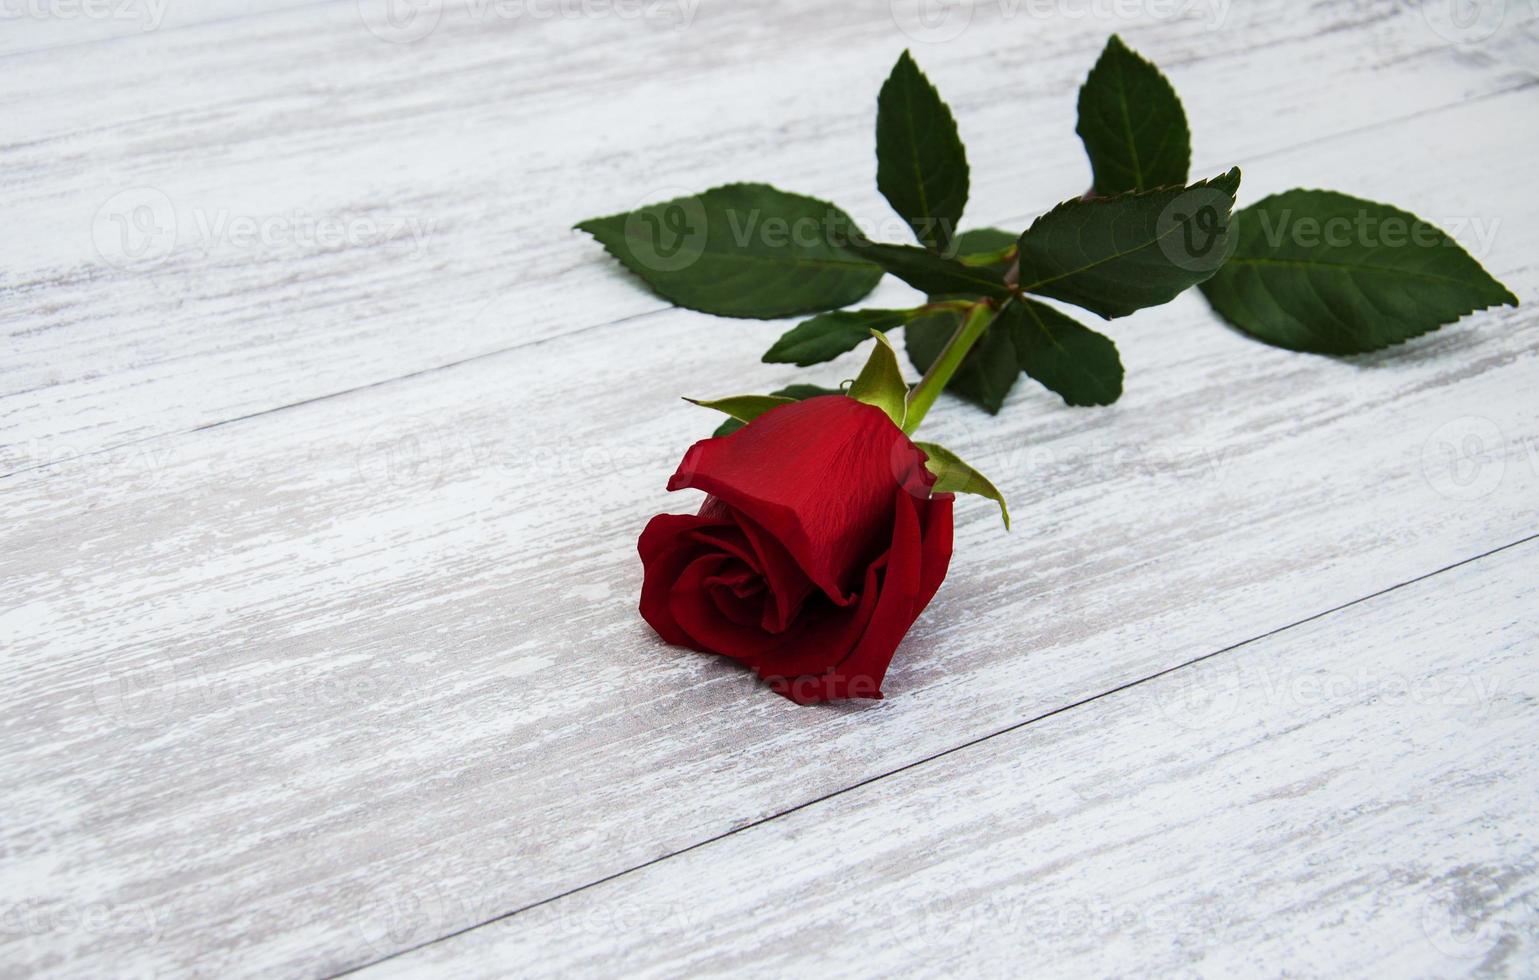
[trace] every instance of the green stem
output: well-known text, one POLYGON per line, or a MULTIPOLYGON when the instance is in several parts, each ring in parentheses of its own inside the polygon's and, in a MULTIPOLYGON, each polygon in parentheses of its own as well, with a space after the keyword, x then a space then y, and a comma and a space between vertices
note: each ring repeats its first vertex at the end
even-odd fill
POLYGON ((960 325, 922 378, 908 394, 904 432, 910 435, 916 430, 930 408, 953 376, 967 354, 993 321, 998 312, 987 303, 981 302, 972 306, 962 319, 960 325))

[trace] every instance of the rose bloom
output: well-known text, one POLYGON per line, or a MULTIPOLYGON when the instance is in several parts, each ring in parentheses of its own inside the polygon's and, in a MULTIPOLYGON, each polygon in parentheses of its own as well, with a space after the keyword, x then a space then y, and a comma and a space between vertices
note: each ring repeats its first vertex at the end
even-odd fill
POLYGON ((879 408, 833 394, 776 407, 730 435, 696 442, 668 483, 668 489, 696 488, 709 494, 697 515, 655 515, 638 540, 645 573, 639 608, 644 618, 666 642, 743 661, 777 692, 802 705, 843 698, 880 698, 883 677, 898 645, 945 577, 952 549, 952 494, 934 494, 924 455, 879 408))

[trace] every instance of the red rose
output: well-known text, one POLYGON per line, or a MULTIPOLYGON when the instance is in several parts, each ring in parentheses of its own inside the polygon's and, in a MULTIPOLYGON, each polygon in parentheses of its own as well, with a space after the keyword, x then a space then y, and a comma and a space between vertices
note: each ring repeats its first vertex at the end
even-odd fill
POLYGON ((935 479, 924 466, 926 457, 880 409, 845 396, 824 396, 774 408, 731 435, 696 442, 668 484, 669 491, 691 486, 710 494, 697 515, 658 515, 649 522, 638 543, 645 573, 639 609, 646 620, 667 642, 744 661, 778 692, 802 705, 840 698, 881 698, 880 685, 897 646, 944 578, 952 549, 952 495, 930 493, 935 479))

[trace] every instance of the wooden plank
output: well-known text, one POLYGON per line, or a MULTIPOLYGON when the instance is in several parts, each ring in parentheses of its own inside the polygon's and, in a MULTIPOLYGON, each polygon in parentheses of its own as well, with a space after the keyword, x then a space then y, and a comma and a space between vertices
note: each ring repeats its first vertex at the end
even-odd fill
MULTIPOLYGON (((355 3, 324 4, 136 38, 133 58, 100 56, 103 46, 81 45, 11 60, 30 84, 0 95, 9 133, 0 148, 8 215, 30 233, 0 241, 0 283, 7 354, 0 364, 0 475, 320 397, 659 309, 658 303, 569 225, 584 217, 732 179, 760 178, 839 201, 870 230, 903 233, 872 187, 871 133, 875 87, 908 37, 895 29, 887 0, 830 5, 804 0, 765 10, 745 3, 701 5, 687 30, 614 18, 538 20, 451 16, 419 44, 389 45, 361 28, 355 3)), ((1418 12, 1389 3, 1310 5, 1229 4, 1221 29, 1195 5, 1173 19, 1040 18, 1021 5, 977 4, 971 29, 949 43, 918 45, 923 62, 958 110, 974 168, 970 222, 1024 224, 1030 214, 1082 189, 1089 173, 1073 131, 1074 91, 1111 29, 1169 68, 1194 118, 1198 171, 1528 84, 1533 41, 1519 15, 1478 54, 1432 30, 1418 12)), ((1355 174, 1306 166, 1292 179, 1342 184, 1355 174)), ((773 335, 764 325, 719 323, 717 330, 773 335)))
MULTIPOLYGON (((974 460, 1010 494, 1020 529, 1006 537, 988 506, 962 504, 955 568, 889 674, 887 702, 802 710, 749 683, 732 665, 662 647, 637 619, 634 538, 650 512, 694 506, 660 491, 683 446, 715 423, 674 398, 706 381, 727 391, 773 385, 794 373, 752 364, 764 339, 683 311, 607 326, 400 382, 167 440, 161 454, 113 453, 6 480, 0 753, 4 894, 43 926, 0 938, 0 956, 20 970, 322 972, 351 967, 596 880, 1386 586, 1532 534, 1538 478, 1535 323, 1530 307, 1482 317, 1388 354, 1344 362, 1276 352, 1222 330, 1194 296, 1112 328, 1132 373, 1125 401, 1109 411, 1072 410, 1024 388, 993 421, 951 401, 933 413, 934 436, 974 460), (73 925, 86 907, 102 909, 92 929, 73 925)), ((1527 90, 1253 163, 1256 195, 1310 173, 1356 175, 1353 187, 1438 216, 1495 214, 1503 220, 1488 262, 1528 302, 1538 286, 1535 202, 1506 190, 1524 178, 1534 135, 1510 120, 1531 115, 1538 92, 1527 90), (1439 140, 1447 172, 1400 162, 1439 140)))
POLYGON ((912 768, 589 889, 391 960, 363 976, 765 975, 1072 976, 1156 975, 1456 976, 1531 975, 1539 963, 1539 860, 1530 820, 1539 805, 1539 678, 1534 671, 1539 545, 1531 541, 912 768))
POLYGON ((204 24, 242 19, 316 0, 122 0, 7 0, 0 13, 7 26, 0 36, 0 57, 38 54, 72 46, 90 46, 90 59, 132 59, 130 50, 135 40, 156 32, 176 30, 204 24))

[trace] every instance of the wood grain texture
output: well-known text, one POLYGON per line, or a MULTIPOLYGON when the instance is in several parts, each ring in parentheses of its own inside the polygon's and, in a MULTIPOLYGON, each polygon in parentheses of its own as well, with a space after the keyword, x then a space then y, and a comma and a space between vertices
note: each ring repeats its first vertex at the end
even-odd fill
MULTIPOLYGON (((452 251, 395 265, 377 248, 318 253, 177 252, 152 275, 86 270, 63 222, 43 227, 30 259, 13 239, 4 248, 8 341, 0 415, 6 446, 42 446, 0 483, 6 521, 0 556, 0 895, 0 965, 19 973, 329 973, 372 961, 615 874, 1070 704, 1534 533, 1539 458, 1535 344, 1539 206, 1523 187, 1535 148, 1525 70, 1534 46, 1521 24, 1472 54, 1386 6, 1329 5, 1215 31, 1176 20, 1126 31, 1189 93, 1200 162, 1246 166, 1245 200, 1303 182, 1395 201, 1459 234, 1525 301, 1387 354, 1341 362, 1271 351, 1222 329, 1195 295, 1111 326, 1130 376, 1118 407, 1076 411, 1024 383, 997 420, 947 400, 931 414, 925 433, 972 460, 1010 495, 1019 530, 1005 537, 986 503, 961 505, 955 570, 894 663, 886 702, 807 711, 774 697, 727 664, 663 648, 636 617, 635 535, 651 512, 695 506, 661 492, 666 473, 715 420, 675 399, 847 376, 852 358, 809 373, 755 363, 778 329, 661 310, 583 240, 545 236, 552 214, 611 211, 647 181, 701 186, 759 164, 795 189, 857 199, 869 189, 869 106, 848 94, 879 79, 899 43, 885 8, 790 8, 800 23, 729 11, 678 43, 735 42, 649 72, 612 24, 445 27, 417 48, 353 47, 356 24, 328 5, 255 18, 240 34, 214 23, 134 40, 168 65, 225 65, 189 87, 172 70, 132 67, 92 105, 69 62, 88 46, 13 57, 74 94, 43 105, 0 95, 37 140, 0 149, 23 218, 65 215, 95 187, 90 148, 119 138, 144 173, 181 175, 196 202, 242 198, 269 215, 311 194, 389 213, 409 185, 461 216, 452 251), (1289 110, 1269 116, 1222 105, 1274 46, 1318 66, 1289 110), (741 64, 765 54, 796 86, 743 82, 741 64), (665 127, 636 91, 688 93, 665 127), (853 44, 851 59, 809 76, 821 45, 853 44), (735 123, 706 145, 680 139, 723 116, 735 123), (457 329, 455 314, 480 302, 497 315, 457 329), (523 47, 550 41, 538 67, 523 47)), ((920 59, 956 107, 974 162, 980 215, 1048 205, 1067 172, 1088 173, 1072 138, 1072 86, 1102 44, 1106 25, 1056 24, 1026 41, 984 23, 920 59), (1029 91, 984 77, 987 66, 1021 72, 1029 91)), ((888 283, 875 306, 910 295, 888 283)))
MULTIPOLYGON (((881 704, 802 710, 749 683, 732 665, 662 647, 636 618, 634 536, 651 511, 692 507, 660 491, 683 446, 715 422, 676 398, 682 378, 719 378, 725 391, 791 375, 752 364, 755 339, 684 311, 592 330, 432 374, 180 437, 164 455, 110 454, 12 478, 1 574, 7 583, 4 769, 27 777, 5 785, 7 894, 27 908, 74 909, 94 902, 131 921, 121 928, 29 931, 4 946, 6 960, 31 968, 326 972, 362 963, 580 886, 1082 699, 1534 532, 1535 326, 1527 306, 1450 328, 1412 349, 1350 363, 1273 352, 1221 329, 1193 296, 1114 329, 1134 381, 1117 408, 1076 412, 1026 389, 993 421, 951 401, 931 414, 934 437, 970 457, 1012 497, 1021 529, 1006 537, 986 505, 962 506, 956 569, 900 653, 881 704), (574 396, 573 370, 605 357, 604 389, 574 396)), ((1383 161, 1384 173, 1366 173, 1367 150, 1397 139, 1412 147, 1456 129, 1471 140, 1450 167, 1522 166, 1525 134, 1501 123, 1534 101, 1526 91, 1273 160, 1277 175, 1350 160, 1393 199, 1471 203, 1435 175, 1383 161)), ((1536 222, 1511 211, 1491 268, 1530 298, 1536 222)))
POLYGON ((951 976, 1527 976, 1539 965, 1539 838, 1529 816, 1539 807, 1539 679, 1536 675, 1539 543, 1531 541, 931 761, 609 882, 398 958, 361 976, 761 975, 951 976))
MULTIPOLYGON (((1426 18, 1398 3, 1229 4, 1218 19, 1195 4, 1168 18, 1031 16, 1032 5, 975 4, 971 28, 948 43, 921 45, 896 29, 888 0, 833 4, 803 0, 773 5, 705 2, 688 21, 473 16, 487 4, 445 6, 435 32, 414 44, 388 44, 366 28, 357 3, 326 3, 146 35, 102 45, 83 44, 7 59, 29 85, 0 94, 8 127, 0 151, 8 215, 30 233, 0 242, 0 295, 9 354, 0 365, 0 474, 313 399, 662 308, 571 226, 575 221, 736 179, 760 179, 838 202, 867 229, 903 241, 907 234, 873 189, 873 128, 875 91, 899 50, 911 44, 961 119, 974 177, 966 223, 1015 223, 1083 189, 1090 171, 1073 133, 1074 91, 1112 29, 1170 72, 1193 117, 1197 172, 1531 83, 1531 24, 1517 15, 1475 50, 1430 29, 1426 18)), ((1348 177, 1307 168, 1294 181, 1348 177)))
POLYGON ((185 28, 246 19, 272 11, 316 2, 316 0, 199 0, 195 3, 158 0, 8 0, 0 8, 0 57, 41 54, 56 49, 75 46, 88 47, 90 60, 133 59, 141 48, 134 41, 152 35, 185 28))

